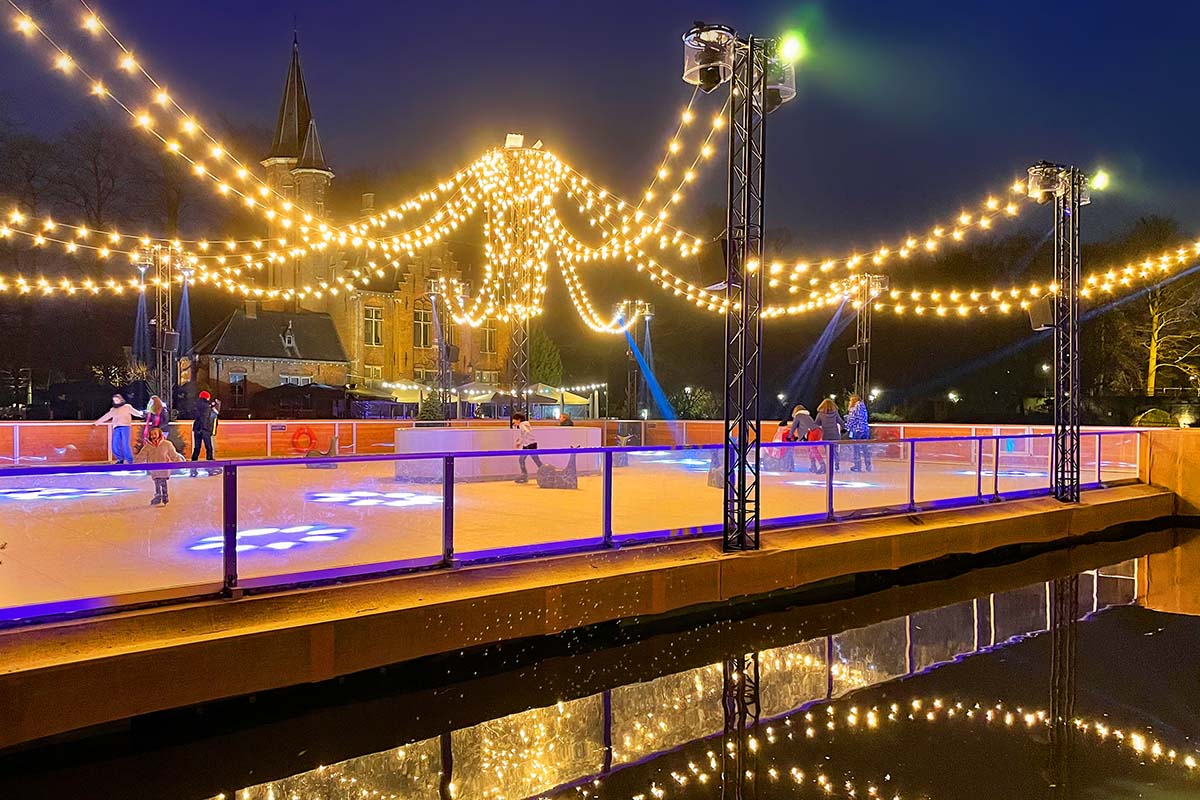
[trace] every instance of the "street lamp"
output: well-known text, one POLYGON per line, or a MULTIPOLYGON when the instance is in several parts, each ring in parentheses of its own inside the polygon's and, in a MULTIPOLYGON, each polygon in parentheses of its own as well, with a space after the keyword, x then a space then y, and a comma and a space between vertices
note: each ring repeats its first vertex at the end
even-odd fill
POLYGON ((951 403, 956 404, 961 401, 961 396, 955 391, 950 391, 947 396, 947 398, 951 403))

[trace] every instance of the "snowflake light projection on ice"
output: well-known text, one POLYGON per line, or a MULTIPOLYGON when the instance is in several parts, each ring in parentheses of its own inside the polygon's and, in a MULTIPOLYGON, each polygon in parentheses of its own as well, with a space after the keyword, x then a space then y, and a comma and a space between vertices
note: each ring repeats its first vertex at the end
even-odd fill
POLYGON ((382 506, 396 508, 438 505, 442 503, 441 495, 425 494, 407 491, 385 492, 366 490, 347 491, 314 492, 307 495, 307 500, 318 503, 341 504, 356 507, 382 506))
MULTIPOLYGON (((266 527, 243 530, 239 530, 236 535, 237 540, 236 551, 241 552, 256 550, 287 551, 295 547, 318 544, 334 543, 344 539, 350 528, 308 524, 283 527, 266 527)), ((223 536, 219 534, 204 537, 187 547, 189 551, 221 553, 224 549, 223 536)))

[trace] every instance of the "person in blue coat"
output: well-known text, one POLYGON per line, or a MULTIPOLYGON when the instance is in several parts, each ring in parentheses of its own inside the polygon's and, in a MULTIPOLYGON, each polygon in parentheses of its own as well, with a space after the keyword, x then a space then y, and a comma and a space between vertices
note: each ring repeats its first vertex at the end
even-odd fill
MULTIPOLYGON (((866 404, 856 393, 850 396, 848 411, 846 418, 846 428, 849 439, 857 441, 870 440, 870 432, 868 410, 866 404)), ((870 446, 866 444, 861 444, 854 447, 854 464, 850 470, 854 472, 861 471, 865 464, 865 470, 871 472, 872 468, 870 446)))

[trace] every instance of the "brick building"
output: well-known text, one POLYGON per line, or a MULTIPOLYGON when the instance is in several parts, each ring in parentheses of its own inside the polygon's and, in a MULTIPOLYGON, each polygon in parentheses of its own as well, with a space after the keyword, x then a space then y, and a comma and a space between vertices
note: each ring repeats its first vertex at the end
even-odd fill
MULTIPOLYGON (((386 384, 409 382, 431 385, 437 378, 437 323, 453 355, 452 369, 456 384, 474 381, 497 384, 506 379, 506 361, 511 332, 503 321, 488 320, 479 328, 457 325, 433 305, 430 294, 442 276, 467 284, 470 279, 441 242, 419 252, 385 280, 376 279, 369 288, 295 300, 275 299, 249 303, 233 313, 197 344, 197 384, 220 398, 230 417, 248 408, 250 398, 256 391, 290 383, 319 383, 335 386, 350 385, 382 395, 386 384)), ((295 39, 271 149, 262 162, 268 187, 325 223, 330 221, 324 199, 335 176, 324 155, 301 69, 298 45, 295 39)), ((266 278, 270 288, 299 290, 335 281, 338 275, 363 266, 361 250, 296 255, 268 266, 266 278)), ((374 196, 364 194, 362 216, 373 213, 374 196)), ((275 240, 286 234, 273 222, 269 234, 275 240)))

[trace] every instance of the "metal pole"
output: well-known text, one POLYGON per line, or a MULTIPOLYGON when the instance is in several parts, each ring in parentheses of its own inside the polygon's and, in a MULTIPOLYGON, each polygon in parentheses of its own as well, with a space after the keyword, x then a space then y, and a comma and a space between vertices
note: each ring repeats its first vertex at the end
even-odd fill
POLYGON ((835 519, 834 510, 834 458, 836 444, 831 442, 827 445, 828 455, 827 461, 826 480, 827 520, 832 521, 835 519))
POLYGON ((238 585, 237 532, 238 491, 237 478, 237 465, 227 465, 222 471, 222 520, 224 576, 222 594, 227 598, 234 599, 242 597, 242 591, 238 585))
POLYGON ((993 471, 993 501, 1000 500, 999 487, 1000 441, 1000 436, 996 435, 995 439, 993 471))
POLYGON ((1096 481, 1097 485, 1101 485, 1103 481, 1102 478, 1102 449, 1103 433, 1096 433, 1096 481))
POLYGON ((455 479, 454 456, 443 456, 443 496, 442 519, 442 566, 446 568, 453 567, 455 563, 454 554, 454 491, 455 479))
POLYGON ((972 444, 977 464, 977 502, 982 504, 982 451, 983 447, 982 442, 982 438, 975 438, 972 444))
POLYGON ((13 466, 19 466, 21 456, 20 445, 20 425, 16 424, 12 425, 13 435, 13 466))
POLYGON ((602 497, 602 528, 603 546, 610 549, 613 545, 612 507, 613 499, 613 454, 611 450, 606 449, 603 454, 602 497))
POLYGON ((909 474, 908 478, 909 500, 908 510, 913 513, 917 508, 915 501, 915 480, 916 462, 915 457, 916 439, 909 440, 909 474))

